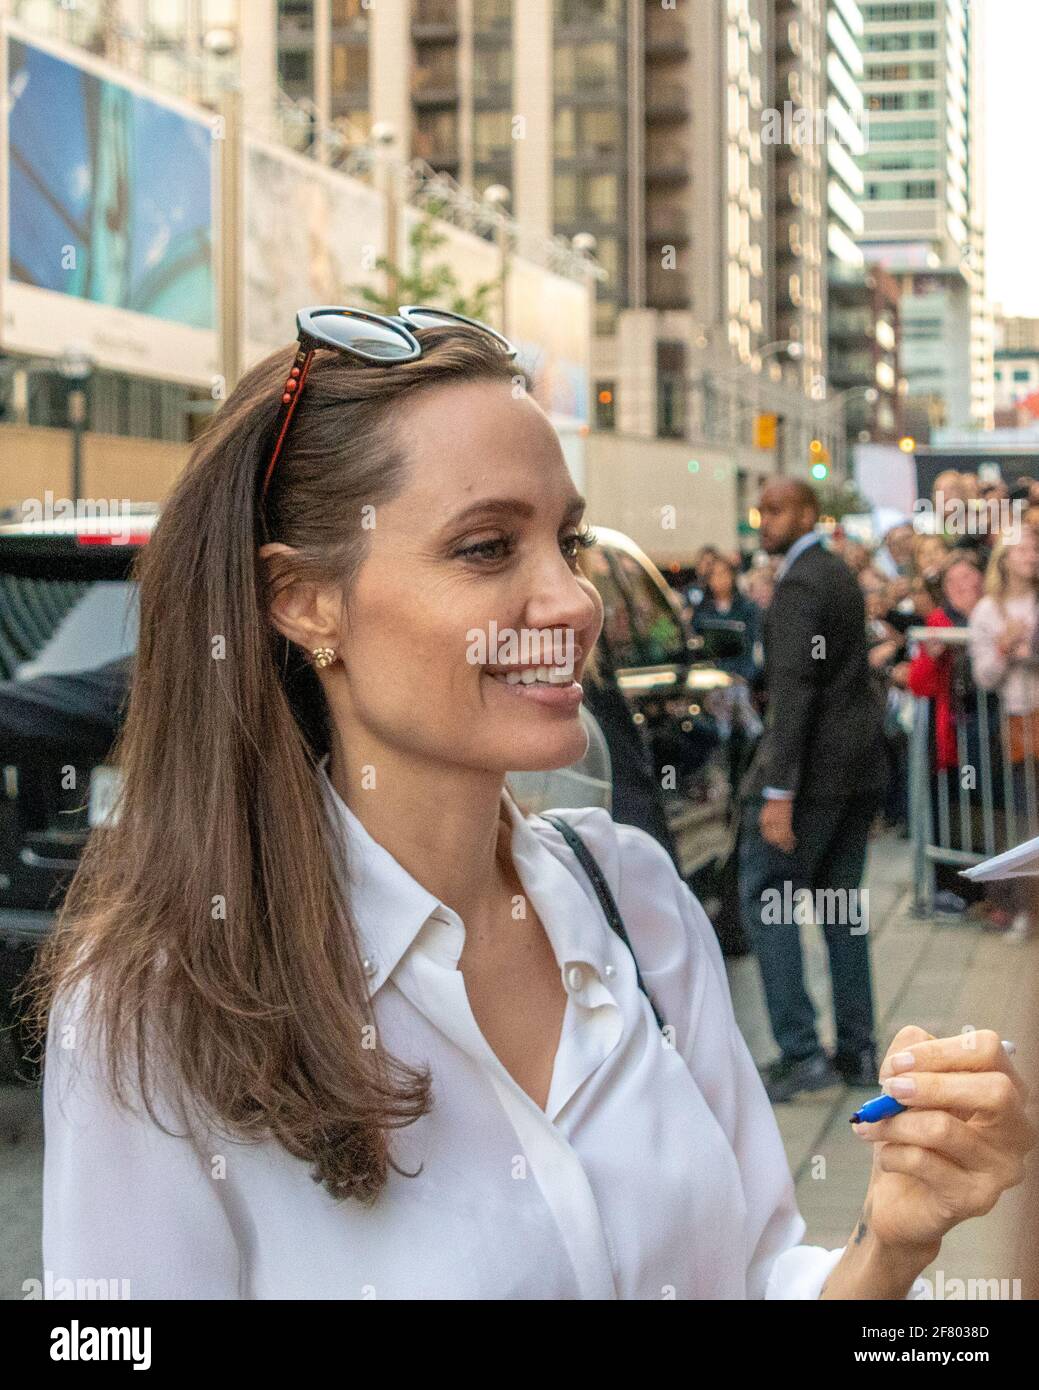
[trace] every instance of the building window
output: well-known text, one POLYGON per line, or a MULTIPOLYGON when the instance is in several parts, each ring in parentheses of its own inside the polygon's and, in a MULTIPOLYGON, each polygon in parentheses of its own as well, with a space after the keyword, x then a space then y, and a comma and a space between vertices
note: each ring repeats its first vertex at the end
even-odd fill
POLYGON ((279 73, 282 84, 289 86, 303 86, 309 88, 311 84, 312 54, 311 50, 282 50, 279 56, 279 73))
POLYGON ((601 299, 596 301, 595 310, 595 330, 598 335, 606 336, 615 332, 619 311, 617 301, 610 299, 601 299))
POLYGON ((562 25, 582 25, 615 24, 619 22, 621 11, 621 0, 556 0, 556 23, 562 25))
POLYGON ((583 186, 582 207, 598 221, 610 222, 616 219, 618 206, 618 180, 615 174, 600 174, 585 177, 583 186))
POLYGON ((663 342, 657 344, 657 435, 664 438, 682 438, 685 434, 685 404, 686 400, 685 363, 685 344, 663 342))
POLYGON ((512 148, 512 118, 509 112, 496 112, 476 112, 474 118, 474 159, 479 162, 488 162, 511 158, 512 148))
POLYGON ((368 47, 366 43, 349 43, 337 42, 332 44, 332 57, 331 88, 333 96, 363 94, 367 92, 368 84, 368 47))
POLYGON ((619 112, 615 107, 603 110, 586 110, 581 112, 580 121, 581 134, 580 141, 580 151, 583 158, 605 158, 615 155, 620 147, 621 133, 619 112))
POLYGON ((577 200, 577 175, 564 173, 555 175, 554 185, 555 219, 562 222, 572 222, 576 220, 577 200))

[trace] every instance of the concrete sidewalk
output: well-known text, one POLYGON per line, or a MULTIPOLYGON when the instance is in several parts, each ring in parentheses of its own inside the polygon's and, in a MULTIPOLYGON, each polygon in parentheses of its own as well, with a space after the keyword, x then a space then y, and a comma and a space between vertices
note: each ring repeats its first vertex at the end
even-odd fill
MULTIPOLYGON (((1017 946, 971 922, 921 921, 911 917, 911 863, 909 842, 885 835, 871 842, 867 879, 878 1046, 883 1056, 899 1028, 914 1023, 935 1036, 952 1036, 969 1027, 991 1028, 1025 1048, 1030 1036, 1039 979, 1039 940, 1017 946)), ((833 1248, 845 1245, 858 1219, 869 1178, 871 1147, 856 1137, 847 1121, 855 1108, 876 1091, 847 1090, 837 1101, 807 1101, 777 1106, 775 1111, 797 1186, 798 1205, 807 1224, 806 1242, 833 1248)), ((1021 1186, 1006 1193, 991 1214, 960 1225, 946 1237, 938 1260, 924 1274, 933 1279, 940 1267, 946 1279, 1019 1278, 1011 1253, 1013 1233, 1023 1214, 1021 1186)), ((727 961, 736 1015, 755 1060, 760 1064, 775 1056, 756 959, 748 957, 727 961)), ((819 1034, 825 1047, 833 1047, 827 955, 822 932, 810 926, 801 928, 808 987, 819 1011, 819 1034)))

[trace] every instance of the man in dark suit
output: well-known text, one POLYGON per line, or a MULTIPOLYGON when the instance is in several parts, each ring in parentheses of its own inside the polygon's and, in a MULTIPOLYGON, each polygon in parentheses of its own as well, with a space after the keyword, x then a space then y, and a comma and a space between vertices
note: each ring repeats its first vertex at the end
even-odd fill
POLYGON ((760 499, 762 548, 782 558, 775 595, 764 619, 765 683, 768 699, 765 731, 743 785, 744 811, 740 850, 740 888, 746 927, 759 960, 771 1025, 781 1055, 762 1072, 770 1098, 776 1102, 846 1084, 874 1087, 877 1081, 866 903, 860 890, 870 827, 883 792, 885 775, 881 711, 870 679, 863 598, 853 573, 824 544, 815 529, 820 509, 812 489, 801 481, 781 479, 768 483, 760 499), (832 1060, 821 1047, 815 1027, 815 1011, 804 981, 799 926, 812 921, 823 927, 829 956, 837 1048, 832 1060))

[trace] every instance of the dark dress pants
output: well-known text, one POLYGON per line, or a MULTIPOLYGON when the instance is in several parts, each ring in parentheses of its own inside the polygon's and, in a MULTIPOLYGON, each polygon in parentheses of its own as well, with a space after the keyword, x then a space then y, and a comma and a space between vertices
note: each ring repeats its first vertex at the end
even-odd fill
POLYGON ((876 795, 839 800, 794 800, 793 828, 798 844, 789 855, 764 841, 759 828, 761 797, 744 802, 740 850, 740 891, 745 928, 758 958, 772 1030, 782 1054, 789 1059, 803 1059, 820 1051, 815 1010, 804 981, 799 922, 806 919, 802 890, 808 889, 819 909, 813 919, 822 925, 828 950, 838 1053, 855 1056, 875 1042, 868 934, 868 914, 860 889, 865 863, 869 832, 879 802, 876 795))

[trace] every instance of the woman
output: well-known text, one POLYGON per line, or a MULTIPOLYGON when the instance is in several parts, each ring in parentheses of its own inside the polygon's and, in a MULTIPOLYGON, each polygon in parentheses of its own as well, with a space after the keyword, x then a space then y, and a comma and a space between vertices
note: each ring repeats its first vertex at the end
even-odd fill
MULTIPOLYGON (((961 837, 957 790, 961 736, 967 762, 977 768, 981 754, 978 696, 971 677, 968 650, 937 637, 919 644, 909 665, 908 686, 915 697, 932 701, 929 728, 933 776, 930 783, 933 831, 940 835, 942 798, 951 808, 946 832, 950 848, 968 848, 961 837)), ((968 554, 952 551, 942 572, 941 587, 942 602, 927 615, 926 626, 936 631, 967 628, 970 616, 984 594, 983 576, 968 554)), ((941 912, 955 916, 965 911, 969 903, 983 903, 987 890, 962 878, 958 866, 937 862, 934 867, 935 881, 934 908, 941 912)), ((990 908, 984 910, 990 926, 1003 927, 1002 908, 992 898, 990 908)), ((978 844, 982 842, 983 828, 975 825, 977 794, 972 797, 971 825, 978 844)), ((992 710, 993 725, 999 712, 992 710)))
POLYGON ((732 1012, 721 955, 708 920, 656 840, 597 809, 567 812, 614 889, 645 984, 667 1027, 663 1046, 627 947, 608 927, 567 843, 550 823, 527 818, 503 791, 506 771, 566 766, 585 752, 578 681, 601 628, 602 606, 576 561, 589 538, 555 432, 494 337, 464 324, 414 331, 422 356, 381 365, 312 346, 350 335, 356 311, 340 310, 324 336, 268 358, 244 376, 198 445, 159 522, 141 568, 140 641, 119 755, 126 786, 112 833, 95 837, 71 886, 48 963, 44 1265, 57 1278, 126 1278, 129 1298, 421 1298, 904 1297, 952 1225, 989 1208, 1019 1174, 1029 1137, 1016 1076, 992 1033, 970 1050, 907 1027, 895 1039, 884 1076, 911 1047, 917 1090, 906 1112, 865 1129, 875 1152, 863 1216, 846 1250, 807 1248, 779 1131, 732 1012), (572 640, 572 655, 550 665, 479 644, 492 630, 572 640))
POLYGON ((702 634, 710 629, 717 620, 743 623, 743 649, 738 657, 718 658, 715 664, 728 673, 740 676, 752 683, 759 669, 754 652, 760 641, 760 614, 755 604, 737 589, 737 570, 729 558, 718 554, 712 565, 707 582, 707 592, 695 613, 693 622, 694 630, 702 634))
MULTIPOLYGON (((1035 835, 1039 826, 1039 541, 1033 528, 1024 525, 1016 536, 1002 538, 994 548, 986 573, 986 593, 970 614, 970 657, 975 683, 984 690, 997 691, 1006 720, 1003 738, 1003 756, 1012 768, 1013 802, 1012 842, 1018 843, 1035 835)), ((1029 900, 1019 892, 1015 919, 1006 938, 1015 941, 1031 939, 1035 928, 1029 900)))

